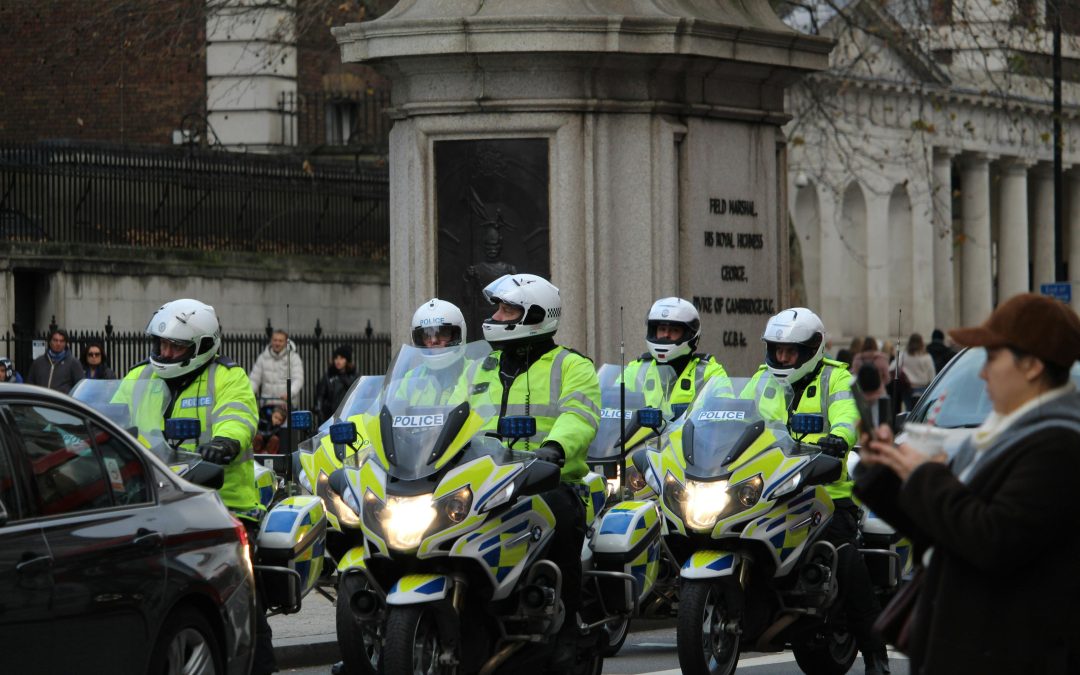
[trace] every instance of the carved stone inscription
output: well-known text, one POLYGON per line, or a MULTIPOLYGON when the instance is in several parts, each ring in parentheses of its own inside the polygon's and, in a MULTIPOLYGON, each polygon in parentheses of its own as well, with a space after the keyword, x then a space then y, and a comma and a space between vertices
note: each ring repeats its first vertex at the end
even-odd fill
POLYGON ((470 340, 481 337, 481 322, 495 311, 482 297, 482 289, 500 276, 510 273, 532 273, 549 278, 549 186, 548 143, 547 139, 490 139, 486 140, 440 141, 435 142, 435 172, 438 239, 437 296, 459 305, 467 320, 470 340))

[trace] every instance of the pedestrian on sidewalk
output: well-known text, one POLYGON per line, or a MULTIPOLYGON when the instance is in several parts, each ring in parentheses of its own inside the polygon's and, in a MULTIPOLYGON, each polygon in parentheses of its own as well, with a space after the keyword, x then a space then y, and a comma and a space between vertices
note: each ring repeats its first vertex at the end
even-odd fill
POLYGON ((75 384, 85 376, 81 366, 68 349, 68 335, 65 331, 55 327, 50 333, 48 347, 46 353, 34 360, 29 370, 26 380, 28 384, 44 387, 67 394, 75 384))

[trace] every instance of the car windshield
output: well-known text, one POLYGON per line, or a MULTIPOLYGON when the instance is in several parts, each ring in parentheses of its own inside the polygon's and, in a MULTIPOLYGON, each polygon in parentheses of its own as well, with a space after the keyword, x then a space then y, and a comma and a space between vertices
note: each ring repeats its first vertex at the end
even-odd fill
MULTIPOLYGON (((992 410, 992 404, 987 393, 986 383, 978 376, 986 359, 986 350, 982 348, 970 348, 955 356, 934 380, 920 399, 906 421, 928 424, 943 428, 974 428, 982 424, 992 410)), ((1080 362, 1071 369, 1071 379, 1080 387, 1080 362)))
POLYGON ((469 439, 496 415, 496 409, 486 395, 471 396, 471 382, 476 371, 492 352, 486 341, 478 341, 464 345, 433 349, 403 345, 392 363, 371 413, 376 414, 383 454, 390 475, 403 480, 412 480, 430 475, 440 468, 467 443, 469 439))
POLYGON ((598 371, 601 396, 601 412, 598 430, 588 450, 588 460, 593 461, 601 461, 618 457, 621 452, 621 440, 624 427, 627 438, 633 439, 640 427, 633 412, 646 406, 645 394, 639 392, 625 390, 625 408, 622 404, 623 388, 621 384, 622 367, 614 364, 603 364, 598 371))
POLYGON ((683 453, 687 461, 687 472, 700 476, 713 476, 722 474, 725 467, 735 460, 767 429, 775 436, 777 444, 787 453, 796 445, 787 432, 787 412, 793 395, 790 385, 785 381, 764 373, 757 378, 714 378, 707 383, 686 414, 682 430, 683 453))

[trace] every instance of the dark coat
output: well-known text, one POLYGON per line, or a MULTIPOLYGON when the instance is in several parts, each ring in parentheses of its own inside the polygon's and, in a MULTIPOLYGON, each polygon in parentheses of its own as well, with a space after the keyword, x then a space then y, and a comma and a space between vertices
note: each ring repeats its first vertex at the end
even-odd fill
POLYGON ((54 364, 47 352, 33 361, 30 368, 26 379, 27 383, 52 389, 67 394, 76 383, 84 378, 84 372, 81 364, 72 355, 70 351, 65 351, 63 360, 54 364))
POLYGON ((1073 531, 1080 515, 1075 485, 1080 472, 1080 395, 1074 393, 1021 417, 995 441, 966 484, 956 477, 975 455, 969 441, 948 466, 928 462, 916 469, 902 485, 895 473, 879 465, 857 475, 856 493, 879 515, 913 540, 918 556, 930 545, 935 548, 918 602, 909 651, 912 662, 911 673, 978 673, 982 675, 1025 673, 1059 674, 1080 672, 1080 622, 1076 609, 1080 604, 1080 540, 1073 531), (1047 422, 1047 409, 1064 407, 1073 406, 1072 427, 1064 427, 1061 420, 1047 422))
POLYGON ((957 352, 942 342, 942 341, 930 341, 926 348, 933 360, 935 368, 935 372, 938 373, 942 370, 957 352))
POLYGON ((329 419, 338 408, 350 388, 357 378, 356 370, 340 371, 331 367, 317 385, 316 399, 319 412, 323 420, 329 419))

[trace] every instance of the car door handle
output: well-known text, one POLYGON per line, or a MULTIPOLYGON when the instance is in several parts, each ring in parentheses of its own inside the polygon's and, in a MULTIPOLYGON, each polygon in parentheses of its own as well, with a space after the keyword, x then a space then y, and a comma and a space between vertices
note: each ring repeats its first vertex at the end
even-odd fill
POLYGON ((43 573, 51 568, 53 563, 53 558, 47 554, 43 556, 29 557, 20 562, 16 566, 17 573, 31 575, 43 573))
POLYGON ((163 536, 160 532, 147 530, 140 528, 136 533, 133 543, 137 546, 150 549, 156 548, 161 546, 164 540, 163 536))

